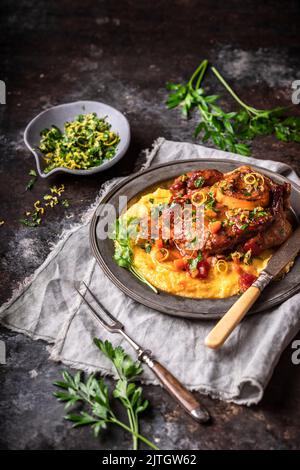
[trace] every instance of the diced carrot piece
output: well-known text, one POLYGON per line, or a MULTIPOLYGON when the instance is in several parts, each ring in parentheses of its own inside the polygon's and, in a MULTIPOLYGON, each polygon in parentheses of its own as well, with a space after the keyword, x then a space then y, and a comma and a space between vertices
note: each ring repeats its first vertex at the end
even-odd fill
POLYGON ((241 274, 243 271, 240 265, 240 262, 236 260, 237 261, 234 261, 232 266, 234 271, 238 273, 239 274, 241 274))
POLYGON ((175 259, 173 262, 174 266, 176 270, 176 271, 180 271, 184 270, 184 269, 186 266, 186 262, 181 258, 179 259, 175 259))
POLYGON ((191 269, 189 273, 192 278, 196 278, 197 277, 199 273, 198 269, 193 269, 192 271, 191 269))
POLYGON ((174 248, 171 252, 172 257, 175 259, 182 259, 182 258, 181 254, 176 250, 174 248))
POLYGON ((213 221, 215 222, 210 222, 209 226, 210 230, 213 234, 215 234, 220 230, 222 225, 221 221, 213 221))
POLYGON ((211 217, 212 218, 217 216, 217 213, 212 209, 207 209, 205 210, 205 214, 207 217, 211 217))
POLYGON ((156 241, 155 239, 155 244, 156 248, 160 249, 163 248, 163 240, 161 239, 157 239, 156 241))

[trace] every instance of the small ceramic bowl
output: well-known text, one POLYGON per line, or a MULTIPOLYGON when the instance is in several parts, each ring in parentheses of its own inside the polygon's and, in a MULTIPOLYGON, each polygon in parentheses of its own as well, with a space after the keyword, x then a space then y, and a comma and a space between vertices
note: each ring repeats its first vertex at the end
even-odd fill
POLYGON ((38 172, 42 178, 47 178, 55 173, 62 172, 80 175, 88 175, 103 171, 109 168, 118 162, 123 157, 127 150, 130 142, 130 129, 128 121, 122 113, 114 108, 101 102, 87 101, 76 101, 78 102, 64 104, 53 107, 42 112, 33 119, 27 126, 24 133, 24 140, 26 145, 33 154, 35 158, 38 172), (115 156, 98 166, 86 170, 70 169, 59 167, 54 169, 47 173, 44 172, 45 165, 42 154, 38 148, 41 138, 40 134, 43 129, 49 128, 53 125, 57 126, 63 132, 65 122, 74 120, 77 115, 82 114, 90 113, 95 112, 99 118, 107 116, 107 120, 111 125, 111 129, 120 135, 120 141, 117 147, 115 156))

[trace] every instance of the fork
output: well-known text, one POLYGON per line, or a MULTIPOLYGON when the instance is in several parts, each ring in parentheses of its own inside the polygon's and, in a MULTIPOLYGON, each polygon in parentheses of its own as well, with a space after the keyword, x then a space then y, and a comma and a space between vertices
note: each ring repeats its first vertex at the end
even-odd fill
POLYGON ((210 416, 206 408, 197 401, 194 397, 164 366, 154 359, 150 350, 144 349, 133 340, 124 330, 124 325, 113 316, 100 302, 85 283, 83 282, 86 290, 94 300, 98 306, 102 314, 102 315, 96 310, 75 285, 76 290, 88 306, 92 315, 108 332, 120 334, 133 348, 137 354, 139 360, 147 364, 167 391, 193 419, 201 423, 206 423, 210 420, 210 416))

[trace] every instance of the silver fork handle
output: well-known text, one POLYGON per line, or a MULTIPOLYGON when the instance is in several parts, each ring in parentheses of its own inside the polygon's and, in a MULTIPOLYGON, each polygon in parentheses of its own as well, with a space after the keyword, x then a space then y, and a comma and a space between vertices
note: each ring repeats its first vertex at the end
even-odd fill
POLYGON ((149 351, 141 351, 138 358, 149 366, 148 367, 152 370, 166 390, 192 418, 201 423, 207 423, 210 419, 210 415, 206 408, 195 399, 192 393, 185 388, 163 365, 154 359, 152 357, 149 351))

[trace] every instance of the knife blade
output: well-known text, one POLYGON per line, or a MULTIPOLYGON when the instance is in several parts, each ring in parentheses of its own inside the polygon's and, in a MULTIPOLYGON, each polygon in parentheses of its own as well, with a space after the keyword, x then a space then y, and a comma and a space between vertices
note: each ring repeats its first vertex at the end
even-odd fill
POLYGON ((300 225, 287 240, 287 241, 283 243, 270 259, 266 267, 260 274, 257 279, 252 285, 253 286, 257 287, 262 291, 270 281, 276 277, 285 267, 286 265, 296 257, 300 250, 300 225))
POLYGON ((210 348, 217 349, 222 346, 235 328, 241 321, 258 298, 265 287, 284 269, 286 265, 296 257, 300 250, 300 225, 293 233, 289 239, 281 246, 271 258, 266 267, 260 274, 257 279, 239 298, 209 333, 205 339, 205 345, 210 348))

